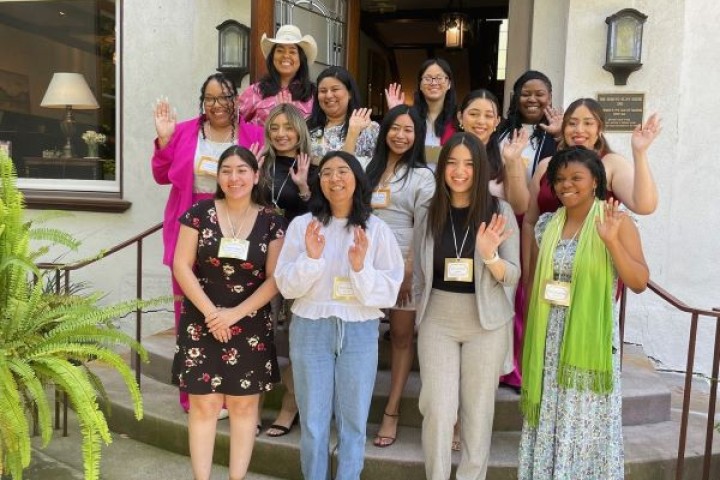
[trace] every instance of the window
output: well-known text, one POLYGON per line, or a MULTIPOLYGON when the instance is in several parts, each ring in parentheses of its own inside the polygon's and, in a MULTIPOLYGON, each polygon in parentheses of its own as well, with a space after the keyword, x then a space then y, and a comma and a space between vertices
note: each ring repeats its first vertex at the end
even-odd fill
POLYGON ((276 0, 275 7, 275 13, 276 29, 285 24, 293 24, 299 27, 302 33, 312 35, 316 40, 318 47, 318 55, 314 66, 311 66, 311 78, 315 78, 326 66, 345 66, 345 30, 347 15, 346 0, 276 0))
POLYGON ((500 26, 498 52, 498 59, 497 79, 498 81, 506 79, 506 66, 507 54, 508 32, 508 20, 504 18, 500 26))
POLYGON ((118 53, 117 29, 120 5, 114 0, 77 0, 71 1, 50 0, 46 1, 0 1, 0 44, 5 46, 0 51, 0 144, 6 145, 16 166, 19 185, 29 197, 35 192, 50 192, 89 197, 96 194, 119 198, 120 184, 118 177, 120 140, 118 136, 119 110, 116 97, 119 81, 117 65, 118 53), (84 80, 97 105, 81 102, 72 109, 73 125, 63 121, 66 115, 67 90, 48 92, 51 81, 58 78, 57 73, 75 73, 75 81, 84 80), (86 131, 102 134, 95 150, 82 139, 86 131))

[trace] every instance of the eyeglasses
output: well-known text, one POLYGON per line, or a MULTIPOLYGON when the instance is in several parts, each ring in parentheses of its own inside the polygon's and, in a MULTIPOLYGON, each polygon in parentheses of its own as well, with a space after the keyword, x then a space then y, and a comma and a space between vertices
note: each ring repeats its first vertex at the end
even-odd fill
POLYGON ((210 96, 200 97, 206 107, 210 107, 214 106, 216 102, 221 106, 225 106, 230 103, 234 96, 232 95, 225 95, 221 96, 210 96))
POLYGON ((339 167, 341 168, 333 169, 328 168, 326 169, 322 169, 319 173, 320 178, 323 180, 329 180, 337 174, 338 177, 342 179, 347 178, 352 172, 350 168, 346 167, 339 167))
POLYGON ((432 76, 423 76, 420 81, 424 84, 429 85, 436 84, 441 85, 445 83, 446 83, 449 78, 446 76, 430 77, 432 76))

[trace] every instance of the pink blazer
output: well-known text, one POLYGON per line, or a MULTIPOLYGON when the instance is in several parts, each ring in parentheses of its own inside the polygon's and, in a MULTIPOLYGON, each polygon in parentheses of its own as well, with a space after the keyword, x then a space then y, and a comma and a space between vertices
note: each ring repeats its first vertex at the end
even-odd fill
MULTIPOLYGON (((155 181, 162 185, 168 184, 172 186, 164 213, 163 234, 164 251, 163 263, 172 267, 173 258, 180 225, 178 219, 193 204, 193 183, 194 179, 193 166, 199 131, 199 118, 197 117, 177 124, 174 134, 168 144, 163 149, 159 148, 158 139, 154 140, 154 153, 152 159, 152 171, 155 181)), ((247 124, 241 119, 238 129, 238 144, 248 148, 254 142, 263 143, 263 127, 247 124)))

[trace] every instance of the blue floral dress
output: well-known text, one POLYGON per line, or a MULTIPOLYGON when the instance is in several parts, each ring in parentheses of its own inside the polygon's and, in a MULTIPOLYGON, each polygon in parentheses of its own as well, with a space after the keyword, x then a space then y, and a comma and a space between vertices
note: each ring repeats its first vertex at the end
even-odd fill
MULTIPOLYGON (((249 395, 271 390, 280 379, 274 342, 274 334, 269 305, 238 321, 231 329, 232 336, 228 343, 220 343, 209 332, 204 321, 204 316, 186 297, 183 301, 172 373, 172 381, 182 390, 192 394, 221 393, 231 395, 249 395)), ((271 241, 284 237, 287 221, 267 207, 259 211, 254 225, 247 239, 250 243, 247 259, 218 258, 218 248, 222 236, 213 199, 197 202, 180 219, 180 223, 199 231, 195 272, 204 291, 216 306, 228 308, 236 306, 250 296, 266 280, 265 267, 268 246, 271 241)))
MULTIPOLYGON (((622 480, 624 476, 624 462, 622 428, 619 332, 617 309, 615 309, 613 332, 613 392, 607 396, 588 391, 580 391, 558 387, 557 374, 566 317, 566 307, 553 306, 550 311, 546 337, 542 394, 538 427, 534 428, 524 423, 522 432, 519 455, 518 480, 622 480)), ((578 240, 560 240, 554 253, 553 266, 562 281, 570 281, 578 240)), ((538 243, 552 214, 544 214, 535 226, 538 243)))

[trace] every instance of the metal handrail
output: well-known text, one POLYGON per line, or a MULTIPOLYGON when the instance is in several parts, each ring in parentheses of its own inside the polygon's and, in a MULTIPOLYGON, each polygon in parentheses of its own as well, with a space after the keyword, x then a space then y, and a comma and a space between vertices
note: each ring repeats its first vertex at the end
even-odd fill
MULTIPOLYGON (((691 395, 699 316, 714 317, 716 321, 715 326, 716 330, 711 379, 711 386, 707 418, 705 448, 703 462, 703 473, 702 480, 709 480, 712 456, 712 444, 715 431, 715 413, 718 385, 718 375, 720 368, 720 317, 720 309, 709 310, 691 307, 678 299, 654 282, 648 281, 648 288, 662 299, 680 311, 691 314, 690 334, 685 375, 684 393, 680 433, 678 441, 678 452, 675 475, 675 480, 682 480, 683 476, 691 395)), ((625 301, 628 294, 624 286, 620 312, 620 320, 621 330, 624 334, 625 312, 625 301)))

